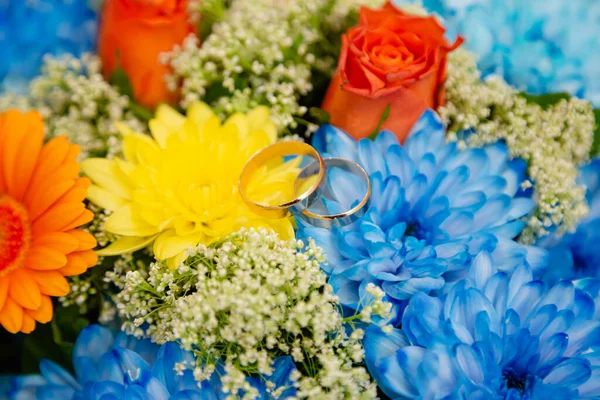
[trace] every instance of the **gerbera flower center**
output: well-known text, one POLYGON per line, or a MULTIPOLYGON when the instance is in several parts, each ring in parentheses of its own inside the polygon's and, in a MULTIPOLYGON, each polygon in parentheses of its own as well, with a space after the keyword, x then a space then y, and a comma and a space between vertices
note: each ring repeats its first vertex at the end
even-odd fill
POLYGON ((30 226, 27 212, 23 206, 11 197, 7 195, 0 195, 0 277, 5 275, 11 271, 22 266, 23 261, 30 244, 30 226))

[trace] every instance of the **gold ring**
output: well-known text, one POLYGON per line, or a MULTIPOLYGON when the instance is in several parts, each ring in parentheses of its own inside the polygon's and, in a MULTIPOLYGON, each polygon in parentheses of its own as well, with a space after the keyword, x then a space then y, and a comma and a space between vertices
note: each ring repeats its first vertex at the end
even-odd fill
MULTIPOLYGON (((299 217, 300 218, 311 225, 324 228, 330 228, 334 225, 341 226, 349 225, 362 217, 367 209, 372 191, 370 179, 368 173, 360 165, 353 161, 342 158, 329 157, 324 159, 325 166, 327 170, 336 167, 349 171, 361 177, 367 183, 367 189, 365 194, 358 204, 348 210, 341 213, 333 214, 320 214, 310 211, 308 208, 303 210, 299 217)), ((315 161, 304 168, 298 176, 297 180, 313 172, 316 165, 315 161)), ((327 185, 322 185, 326 187, 322 192, 323 196, 333 195, 327 185)))
POLYGON ((257 214, 267 218, 277 219, 300 213, 308 207, 320 194, 321 183, 325 181, 326 170, 323 159, 317 150, 305 143, 289 141, 276 143, 258 151, 252 156, 244 166, 240 175, 238 186, 240 194, 243 200, 251 210, 257 214), (314 183, 302 193, 292 200, 278 205, 271 205, 250 200, 246 194, 251 179, 258 169, 264 166, 273 159, 292 155, 304 155, 312 157, 316 160, 314 163, 319 168, 316 172, 316 179, 314 183))

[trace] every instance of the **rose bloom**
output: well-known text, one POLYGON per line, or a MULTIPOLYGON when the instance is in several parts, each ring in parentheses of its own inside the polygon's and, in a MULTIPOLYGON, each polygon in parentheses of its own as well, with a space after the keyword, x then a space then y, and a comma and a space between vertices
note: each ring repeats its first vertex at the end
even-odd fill
POLYGON ((147 107, 153 108, 160 103, 175 103, 179 94, 168 89, 164 76, 169 73, 169 67, 160 63, 159 55, 170 50, 177 44, 181 44, 187 35, 193 31, 193 27, 189 22, 189 15, 187 11, 188 0, 105 0, 101 20, 99 43, 99 52, 103 65, 104 76, 109 79, 118 67, 122 67, 129 79, 133 90, 135 101, 147 107))
POLYGON ((444 103, 444 83, 446 76, 446 66, 447 54, 463 42, 460 37, 452 46, 444 37, 445 30, 434 17, 423 17, 406 14, 389 2, 380 9, 361 8, 360 23, 342 36, 342 49, 337 72, 333 78, 322 106, 330 115, 330 123, 339 127, 358 139, 369 136, 376 129, 387 107, 391 110, 380 128, 391 130, 402 142, 412 126, 427 108, 436 108, 444 103))

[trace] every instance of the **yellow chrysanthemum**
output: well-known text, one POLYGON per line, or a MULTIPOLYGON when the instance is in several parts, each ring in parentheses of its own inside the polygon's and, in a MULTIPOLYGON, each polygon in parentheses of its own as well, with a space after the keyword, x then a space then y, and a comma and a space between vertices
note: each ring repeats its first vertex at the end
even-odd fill
MULTIPOLYGON (((268 108, 260 106, 247 114, 235 114, 222 124, 220 120, 205 103, 197 103, 188 108, 186 118, 168 106, 160 106, 149 124, 152 137, 132 131, 124 125, 118 126, 123 135, 123 159, 88 159, 82 163, 83 172, 94 182, 88 193, 89 200, 112 212, 105 224, 105 230, 122 237, 101 251, 101 255, 114 255, 134 251, 152 244, 156 259, 167 260, 170 267, 176 267, 183 261, 186 249, 199 244, 210 244, 243 227, 271 227, 284 238, 294 237, 293 227, 288 219, 275 220, 265 219, 253 213, 242 201, 237 186, 241 171, 246 161, 258 150, 276 142, 276 127, 270 121, 268 108)), ((298 164, 300 160, 270 165, 256 174, 249 189, 251 198, 274 203, 291 199, 293 187, 290 183, 298 173, 298 164)))

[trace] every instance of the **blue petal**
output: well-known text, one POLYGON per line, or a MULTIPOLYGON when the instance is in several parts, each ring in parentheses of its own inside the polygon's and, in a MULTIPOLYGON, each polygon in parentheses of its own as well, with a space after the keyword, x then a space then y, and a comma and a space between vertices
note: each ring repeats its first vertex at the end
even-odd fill
POLYGON ((114 338, 114 334, 111 330, 99 325, 91 325, 84 328, 80 333, 75 343, 73 350, 73 364, 78 380, 83 383, 97 380, 99 372, 97 366, 102 356, 113 346, 114 338))
POLYGON ((321 126, 313 136, 312 141, 312 146, 321 153, 327 153, 354 161, 358 163, 357 146, 357 142, 345 132, 338 128, 328 124, 326 124, 321 126))
POLYGON ((591 374, 591 369, 588 361, 584 359, 579 359, 575 358, 566 360, 554 368, 544 379, 544 383, 558 385, 575 389, 590 378, 591 374))
POLYGON ((441 278, 423 277, 425 278, 412 278, 408 280, 395 283, 391 282, 384 282, 382 286, 387 295, 398 300, 404 300, 408 299, 419 292, 428 292, 439 289, 444 285, 444 280, 441 278))
POLYGON ((454 349, 457 364, 462 371, 465 377, 474 385, 479 385, 483 383, 485 376, 484 367, 477 352, 473 350, 469 345, 459 344, 454 349))
POLYGON ((412 346, 405 347, 397 351, 394 356, 388 357, 381 360, 377 373, 381 378, 378 384, 385 394, 393 398, 402 396, 410 398, 415 398, 419 397, 419 391, 417 385, 417 372, 420 365, 427 350, 419 347, 412 346))
POLYGON ((62 386, 66 386, 70 387, 74 389, 78 389, 81 387, 77 381, 65 370, 60 366, 52 361, 46 359, 40 360, 40 373, 49 383, 62 386))

